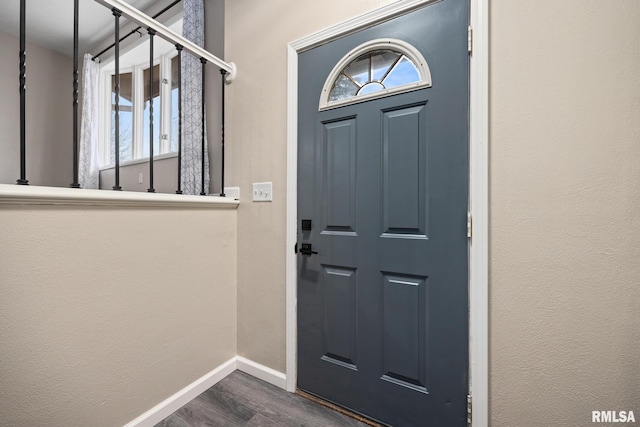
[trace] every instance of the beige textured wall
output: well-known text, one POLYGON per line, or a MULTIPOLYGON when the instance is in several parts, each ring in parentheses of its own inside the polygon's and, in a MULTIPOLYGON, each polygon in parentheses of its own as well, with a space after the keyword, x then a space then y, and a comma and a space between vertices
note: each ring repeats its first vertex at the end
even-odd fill
MULTIPOLYGON (((159 159, 154 160, 154 187, 157 193, 174 193, 177 189, 177 172, 178 166, 177 157, 169 157, 171 158, 159 159)), ((150 185, 149 180, 149 161, 132 164, 120 167, 120 184, 124 191, 146 192, 150 185), (143 182, 139 184, 139 174, 143 173, 143 182)), ((115 184, 115 168, 100 170, 100 189, 106 189, 110 190, 115 184)))
POLYGON ((640 408, 640 216, 640 2, 633 0, 601 1, 568 0, 560 1, 495 0, 491 2, 490 155, 490 295, 490 379, 492 426, 574 426, 591 424, 591 410, 634 410, 637 421, 640 408))
POLYGON ((285 373, 285 261, 286 125, 287 43, 359 14, 392 2, 388 0, 350 1, 320 1, 307 0, 294 2, 283 0, 265 2, 234 0, 226 3, 226 30, 225 59, 236 63, 239 69, 237 80, 227 88, 227 124, 229 171, 228 185, 240 186, 241 198, 245 201, 239 209, 238 216, 239 231, 238 238, 238 349, 240 355, 285 373), (273 203, 251 203, 252 182, 273 181, 273 203))
POLYGON ((10 426, 113 426, 125 424, 229 359, 236 355, 236 210, 184 209, 130 209, 0 206, 0 385, 0 424, 10 426))
MULTIPOLYGON (((27 56, 26 134, 27 144, 27 159, 26 170, 27 178, 32 185, 67 186, 73 181, 72 168, 72 79, 73 65, 70 57, 28 43, 26 48, 27 56)), ((0 32, 0 91, 1 95, 0 104, 0 183, 15 183, 20 176, 20 126, 19 63, 19 38, 0 32)))

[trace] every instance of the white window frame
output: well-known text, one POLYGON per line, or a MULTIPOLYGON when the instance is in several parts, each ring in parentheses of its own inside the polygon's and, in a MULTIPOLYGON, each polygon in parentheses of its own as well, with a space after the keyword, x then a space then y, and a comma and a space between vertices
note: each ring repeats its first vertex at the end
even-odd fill
MULTIPOLYGON (((120 74, 131 72, 132 76, 133 121, 132 125, 133 131, 133 148, 132 159, 120 162, 121 166, 149 161, 149 156, 143 156, 144 114, 144 71, 150 67, 148 60, 128 67, 120 67, 120 74)), ((160 73, 160 136, 159 152, 154 154, 154 159, 172 157, 177 156, 178 152, 171 152, 170 136, 171 124, 171 81, 172 75, 171 62, 178 52, 174 50, 156 57, 153 62, 153 66, 159 65, 160 73)), ((100 73, 100 141, 99 145, 101 170, 113 167, 110 156, 111 146, 111 79, 115 72, 111 67, 103 67, 100 73)), ((148 45, 148 41, 143 44, 148 45)))

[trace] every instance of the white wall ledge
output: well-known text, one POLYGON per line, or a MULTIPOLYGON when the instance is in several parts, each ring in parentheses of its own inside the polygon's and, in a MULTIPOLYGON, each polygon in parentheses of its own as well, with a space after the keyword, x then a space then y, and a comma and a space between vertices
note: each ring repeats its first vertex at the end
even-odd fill
POLYGON ((52 187, 0 184, 0 205, 49 205, 82 206, 165 208, 200 209, 236 209, 240 201, 231 198, 215 196, 200 196, 120 191, 79 189, 52 187))

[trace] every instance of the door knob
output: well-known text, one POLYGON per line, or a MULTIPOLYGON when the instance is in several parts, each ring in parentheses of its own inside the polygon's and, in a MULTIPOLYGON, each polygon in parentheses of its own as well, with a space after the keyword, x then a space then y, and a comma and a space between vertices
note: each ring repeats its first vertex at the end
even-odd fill
POLYGON ((310 256, 313 254, 318 254, 318 252, 312 250, 312 244, 306 243, 302 243, 299 252, 304 256, 310 256))

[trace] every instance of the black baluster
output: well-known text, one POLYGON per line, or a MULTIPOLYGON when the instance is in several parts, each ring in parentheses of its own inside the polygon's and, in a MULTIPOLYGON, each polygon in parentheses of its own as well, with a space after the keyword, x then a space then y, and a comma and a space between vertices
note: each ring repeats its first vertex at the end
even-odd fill
POLYGON ((120 163, 119 162, 120 152, 119 154, 120 146, 119 114, 120 112, 119 106, 120 100, 120 66, 119 62, 120 32, 119 20, 122 14, 120 10, 113 8, 112 12, 115 18, 115 96, 115 145, 114 149, 115 151, 115 184, 112 188, 117 191, 121 191, 122 189, 119 184, 120 163))
POLYGON ((200 195, 206 195, 205 188, 205 145, 206 141, 205 136, 205 91, 205 68, 207 61, 205 58, 200 58, 200 62, 202 63, 202 100, 201 111, 202 119, 201 123, 202 131, 202 146, 201 150, 202 154, 201 159, 201 190, 200 195))
POLYGON ((149 84, 149 146, 150 157, 149 160, 149 174, 150 186, 146 192, 155 193, 154 184, 154 158, 153 125, 153 100, 154 90, 153 86, 154 80, 153 66, 154 56, 154 36, 156 35, 156 31, 152 28, 148 28, 148 33, 150 37, 150 47, 149 51, 150 53, 149 84))
POLYGON ((19 57, 20 61, 19 68, 19 73, 20 111, 20 178, 15 182, 19 185, 28 185, 28 181, 26 178, 26 0, 21 0, 20 5, 20 48, 19 57))
POLYGON ((182 62, 182 54, 183 46, 177 44, 176 48, 178 52, 178 114, 178 178, 178 184, 176 194, 183 194, 181 187, 181 174, 182 166, 181 168, 182 156, 182 74, 181 70, 182 62))
POLYGON ((74 62, 73 79, 73 181, 70 185, 71 188, 80 188, 79 180, 78 161, 78 91, 78 41, 79 37, 78 33, 79 15, 79 0, 74 0, 74 38, 73 43, 74 47, 73 58, 74 62))
POLYGON ((224 187, 225 161, 225 86, 226 84, 225 79, 227 72, 223 69, 220 70, 221 76, 221 83, 222 88, 221 95, 221 156, 221 189, 220 196, 225 198, 224 187))

